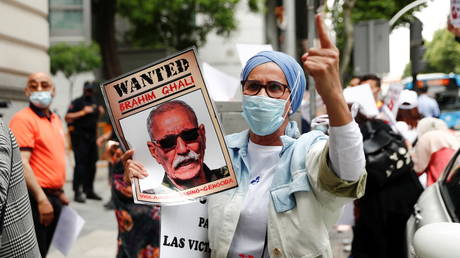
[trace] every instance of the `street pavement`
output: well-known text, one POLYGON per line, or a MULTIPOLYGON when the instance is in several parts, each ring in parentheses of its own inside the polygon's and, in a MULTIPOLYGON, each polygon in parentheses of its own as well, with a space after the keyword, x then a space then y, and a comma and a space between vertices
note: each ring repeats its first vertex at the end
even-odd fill
MULTIPOLYGON (((65 191, 69 199, 71 200, 70 207, 74 208, 77 212, 86 221, 78 238, 67 257, 72 258, 80 258, 84 257, 91 258, 112 258, 116 256, 117 240, 117 225, 114 211, 105 209, 104 205, 110 197, 110 188, 108 184, 108 170, 107 163, 99 160, 94 187, 96 192, 103 197, 103 201, 87 200, 86 203, 78 203, 73 201, 74 196, 72 189, 72 176, 70 172, 68 173, 67 180, 65 187, 65 191)), ((47 257, 52 258, 61 258, 65 256, 52 246, 47 257)))
MULTIPOLYGON (((78 203, 73 201, 72 180, 72 173, 68 172, 66 185, 65 186, 65 191, 68 197, 71 201, 70 206, 86 221, 78 238, 71 249, 68 258, 112 258, 116 256, 117 240, 117 225, 114 211, 105 209, 104 205, 110 197, 110 189, 108 183, 108 169, 106 161, 99 161, 94 187, 96 192, 103 197, 103 201, 86 200, 86 203, 78 203)), ((332 228, 330 236, 334 258, 345 258, 349 256, 348 252, 344 250, 347 244, 351 241, 352 235, 351 230, 345 231, 338 231, 332 228)), ((47 258, 63 258, 65 256, 52 246, 48 254, 47 258)))

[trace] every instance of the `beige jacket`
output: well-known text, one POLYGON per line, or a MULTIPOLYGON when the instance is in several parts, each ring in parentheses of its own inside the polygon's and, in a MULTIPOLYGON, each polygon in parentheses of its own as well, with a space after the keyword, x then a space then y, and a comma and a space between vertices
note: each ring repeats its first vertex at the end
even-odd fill
MULTIPOLYGON (((269 205, 268 228, 267 236, 269 256, 273 258, 278 257, 333 257, 329 240, 328 231, 335 223, 340 215, 342 206, 356 198, 360 197, 364 194, 366 177, 364 172, 357 182, 347 182, 337 177, 327 164, 328 148, 326 139, 313 144, 305 157, 307 172, 301 170, 294 173, 293 177, 308 177, 310 183, 311 191, 301 191, 294 193, 296 204, 293 209, 283 212, 276 212, 272 201, 269 205)), ((230 247, 244 200, 246 188, 241 186, 237 188, 208 197, 209 230, 208 235, 212 252, 212 257, 226 257, 230 247)))

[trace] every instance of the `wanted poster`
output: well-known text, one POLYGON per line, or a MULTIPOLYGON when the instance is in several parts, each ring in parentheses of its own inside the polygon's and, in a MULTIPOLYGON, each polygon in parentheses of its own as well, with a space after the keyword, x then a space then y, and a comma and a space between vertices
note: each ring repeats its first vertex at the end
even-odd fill
POLYGON ((198 63, 195 49, 191 48, 106 82, 101 85, 102 91, 114 130, 124 150, 134 149, 133 159, 140 162, 150 175, 145 179, 133 179, 133 195, 136 203, 156 203, 169 204, 185 202, 200 197, 226 190, 237 186, 237 182, 221 128, 198 63))

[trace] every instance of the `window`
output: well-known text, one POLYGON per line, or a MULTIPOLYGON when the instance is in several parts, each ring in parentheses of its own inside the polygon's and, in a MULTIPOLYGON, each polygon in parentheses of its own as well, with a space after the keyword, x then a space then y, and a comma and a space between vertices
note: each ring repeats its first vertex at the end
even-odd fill
POLYGON ((82 6, 83 4, 83 0, 50 0, 50 6, 54 6, 63 5, 67 6, 71 5, 82 6))
POLYGON ((83 34, 83 15, 82 11, 76 10, 61 10, 59 11, 54 11, 49 15, 51 30, 53 36, 66 36, 78 34, 83 34))
POLYGON ((89 27, 88 25, 89 21, 86 17, 90 13, 84 13, 90 10, 86 11, 85 5, 89 4, 89 0, 50 0, 49 22, 50 26, 50 36, 60 38, 65 41, 65 38, 61 37, 79 37, 82 41, 87 33, 85 30, 89 27))
POLYGON ((454 222, 460 222, 460 179, 460 153, 458 150, 451 161, 450 161, 440 184, 440 190, 444 200, 447 209, 451 217, 454 222))

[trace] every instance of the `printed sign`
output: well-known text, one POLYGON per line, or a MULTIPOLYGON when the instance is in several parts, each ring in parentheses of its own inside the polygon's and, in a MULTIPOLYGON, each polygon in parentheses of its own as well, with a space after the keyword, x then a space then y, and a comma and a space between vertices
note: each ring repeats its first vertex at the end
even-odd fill
POLYGON ((384 98, 384 103, 392 113, 394 118, 396 118, 397 113, 399 109, 399 104, 398 102, 401 91, 404 89, 404 85, 400 84, 390 84, 386 95, 384 98))
POLYGON ((236 187, 237 183, 222 131, 214 107, 203 79, 194 48, 192 48, 106 82, 101 85, 102 90, 115 132, 124 150, 135 149, 133 159, 143 164, 149 175, 146 179, 133 179, 133 195, 136 203, 172 203, 183 202, 236 187))
POLYGON ((207 231, 208 233, 208 221, 206 200, 202 198, 202 200, 189 204, 173 206, 165 206, 161 208, 161 227, 160 250, 160 258, 167 258, 184 257, 193 258, 201 258, 210 257, 211 250, 209 246, 207 231))
POLYGON ((379 112, 374 99, 369 83, 356 86, 352 87, 348 87, 344 89, 343 94, 347 103, 352 103, 356 102, 360 104, 365 115, 369 117, 373 117, 377 116, 379 112))
POLYGON ((451 0, 451 4, 450 19, 451 24, 455 27, 456 27, 460 28, 460 0, 451 0))

